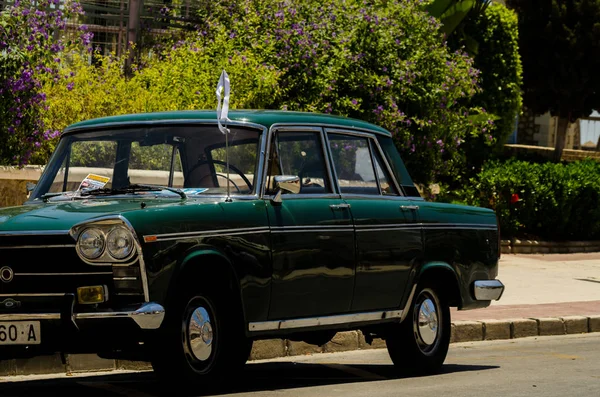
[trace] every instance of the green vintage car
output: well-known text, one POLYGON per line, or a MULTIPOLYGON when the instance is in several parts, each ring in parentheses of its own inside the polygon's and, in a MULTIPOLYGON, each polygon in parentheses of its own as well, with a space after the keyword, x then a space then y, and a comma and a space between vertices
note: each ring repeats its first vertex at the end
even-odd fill
POLYGON ((425 373, 440 369, 450 344, 450 306, 463 310, 485 307, 502 295, 505 286, 496 279, 500 254, 497 218, 492 210, 424 201, 419 195, 387 130, 360 120, 318 114, 281 111, 230 111, 227 135, 219 130, 215 111, 189 111, 118 116, 80 122, 67 128, 25 205, 0 210, 0 358, 5 359, 58 352, 96 353, 103 357, 149 360, 157 373, 168 379, 213 384, 231 376, 248 359, 253 340, 282 338, 324 345, 340 330, 360 330, 369 344, 374 337, 385 338, 392 361, 401 369, 425 373))

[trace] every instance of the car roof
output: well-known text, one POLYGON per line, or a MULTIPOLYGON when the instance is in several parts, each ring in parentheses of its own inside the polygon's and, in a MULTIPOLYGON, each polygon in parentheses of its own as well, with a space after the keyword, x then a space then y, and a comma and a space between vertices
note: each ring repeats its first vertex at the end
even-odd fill
MULTIPOLYGON (((390 132, 383 128, 367 122, 351 118, 319 113, 270 110, 233 110, 228 113, 228 118, 233 121, 251 123, 262 125, 268 128, 275 124, 318 125, 367 130, 388 136, 392 136, 390 132)), ((217 121, 216 110, 191 110, 189 111, 176 111, 132 114, 106 117, 87 120, 70 125, 63 132, 68 133, 74 133, 78 131, 122 125, 175 123, 179 122, 188 123, 196 121, 217 121)))

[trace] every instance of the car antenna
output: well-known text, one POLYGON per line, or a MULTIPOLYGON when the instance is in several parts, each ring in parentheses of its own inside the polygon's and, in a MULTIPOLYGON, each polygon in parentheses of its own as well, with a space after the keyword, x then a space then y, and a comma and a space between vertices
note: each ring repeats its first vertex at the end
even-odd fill
POLYGON ((227 193, 226 202, 231 202, 232 200, 230 194, 230 181, 229 158, 229 153, 228 136, 230 131, 225 125, 229 120, 228 116, 230 92, 230 81, 227 73, 224 69, 220 76, 216 91, 217 99, 217 114, 218 128, 225 136, 226 151, 225 153, 227 178, 227 193), (224 91, 223 103, 221 106, 221 91, 224 91), (221 123, 222 119, 224 123, 221 123))

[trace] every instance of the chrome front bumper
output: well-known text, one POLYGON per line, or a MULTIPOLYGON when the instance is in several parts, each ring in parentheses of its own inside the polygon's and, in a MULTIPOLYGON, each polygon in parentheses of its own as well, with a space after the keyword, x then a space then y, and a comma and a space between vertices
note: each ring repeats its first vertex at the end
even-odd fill
POLYGON ((479 280, 474 282, 474 298, 480 301, 499 300, 504 292, 505 286, 498 280, 479 280))
MULTIPOLYGON (((119 311, 88 312, 86 313, 72 313, 72 319, 76 324, 78 320, 101 319, 131 318, 141 329, 158 329, 162 323, 165 315, 165 311, 164 307, 156 303, 151 302, 142 304, 137 308, 132 308, 131 310, 119 311)), ((59 320, 62 318, 60 313, 2 313, 0 316, 0 321, 38 320, 59 320)))

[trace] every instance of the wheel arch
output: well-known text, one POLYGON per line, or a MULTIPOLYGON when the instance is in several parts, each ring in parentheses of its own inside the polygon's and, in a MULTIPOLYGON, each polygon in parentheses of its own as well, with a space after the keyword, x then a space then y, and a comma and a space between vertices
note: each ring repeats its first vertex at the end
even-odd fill
POLYGON ((450 306, 459 307, 462 305, 462 297, 460 291, 459 277, 454 268, 449 263, 438 261, 425 263, 419 270, 414 285, 416 285, 425 281, 436 281, 442 289, 442 291, 450 306))
POLYGON ((210 282, 215 286, 220 285, 229 289, 233 294, 234 300, 239 309, 245 324, 246 321, 240 286, 240 279, 233 262, 222 252, 214 247, 202 247, 186 253, 179 263, 169 285, 169 289, 166 298, 166 303, 167 307, 175 298, 181 287, 191 281, 195 277, 212 277, 214 281, 210 282))

